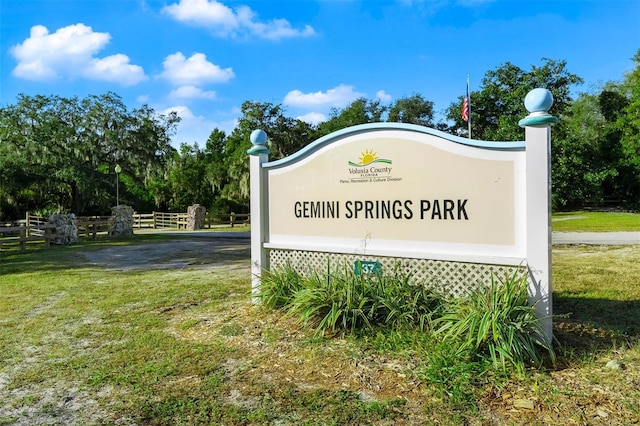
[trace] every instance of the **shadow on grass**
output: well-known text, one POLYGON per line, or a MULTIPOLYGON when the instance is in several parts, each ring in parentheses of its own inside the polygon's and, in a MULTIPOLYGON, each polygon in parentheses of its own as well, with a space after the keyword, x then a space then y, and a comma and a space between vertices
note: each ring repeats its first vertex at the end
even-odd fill
POLYGON ((568 296, 554 295, 554 334, 562 346, 573 351, 578 355, 587 353, 597 350, 605 350, 625 344, 633 345, 640 340, 640 300, 626 300, 592 299, 568 296))

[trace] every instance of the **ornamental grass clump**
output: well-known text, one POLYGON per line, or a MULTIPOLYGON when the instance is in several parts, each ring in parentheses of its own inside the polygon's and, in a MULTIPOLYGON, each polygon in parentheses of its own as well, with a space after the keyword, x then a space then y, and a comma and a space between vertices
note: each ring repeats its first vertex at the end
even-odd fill
POLYGON ((272 308, 282 308, 292 314, 299 315, 302 323, 315 326, 318 335, 326 332, 353 331, 379 326, 396 329, 409 328, 426 329, 433 313, 441 304, 441 297, 421 284, 412 282, 411 275, 400 273, 396 268, 390 276, 379 273, 357 274, 350 268, 346 267, 338 272, 332 272, 328 266, 326 274, 312 272, 306 276, 299 274, 289 266, 264 273, 260 296, 265 306, 272 308))
POLYGON ((345 269, 344 273, 322 275, 315 272, 304 280, 303 287, 294 297, 291 307, 291 311, 300 315, 301 320, 306 324, 315 324, 317 334, 323 334, 328 331, 335 332, 340 330, 351 331, 365 327, 371 327, 372 323, 376 318, 376 289, 368 286, 363 275, 358 276, 345 269))
POLYGON ((296 293, 302 288, 303 282, 303 277, 288 263, 281 268, 274 270, 266 270, 262 272, 258 298, 265 307, 272 309, 286 309, 291 303, 296 293))
POLYGON ((434 332, 448 342, 456 343, 459 352, 470 351, 480 356, 487 356, 495 367, 506 371, 507 365, 513 365, 518 371, 522 371, 528 362, 540 367, 544 359, 543 354, 547 353, 551 360, 555 362, 555 355, 552 345, 543 340, 544 335, 540 320, 536 315, 535 306, 530 305, 528 299, 526 275, 515 273, 501 281, 492 278, 489 286, 481 286, 468 297, 451 300, 443 308, 442 315, 433 321, 434 332))
POLYGON ((427 329, 432 317, 438 313, 443 302, 443 297, 435 291, 422 283, 415 282, 410 274, 400 272, 396 270, 391 276, 374 276, 371 280, 379 280, 379 286, 385 290, 380 292, 382 296, 379 301, 380 305, 379 309, 384 318, 383 322, 386 326, 396 329, 408 327, 418 329, 423 331, 427 329))

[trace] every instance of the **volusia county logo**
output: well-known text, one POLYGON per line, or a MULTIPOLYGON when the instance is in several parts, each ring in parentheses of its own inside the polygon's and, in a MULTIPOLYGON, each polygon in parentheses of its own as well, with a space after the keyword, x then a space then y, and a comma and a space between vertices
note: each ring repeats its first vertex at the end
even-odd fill
POLYGON ((351 166, 358 167, 365 167, 377 163, 392 164, 391 160, 384 159, 380 159, 377 155, 371 148, 360 154, 363 155, 359 158, 359 162, 357 163, 350 161, 347 163, 351 166))
POLYGON ((403 178, 393 178, 391 174, 392 172, 392 160, 379 158, 376 152, 372 149, 366 149, 361 155, 358 162, 348 161, 349 179, 340 179, 340 183, 390 182, 395 181, 401 181, 403 178))

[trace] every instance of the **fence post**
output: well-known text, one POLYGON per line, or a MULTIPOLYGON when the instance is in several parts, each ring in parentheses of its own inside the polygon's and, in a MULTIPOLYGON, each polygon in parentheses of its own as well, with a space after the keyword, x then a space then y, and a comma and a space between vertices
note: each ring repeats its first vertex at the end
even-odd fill
POLYGON ((26 249, 27 231, 28 227, 24 226, 26 227, 21 227, 19 232, 20 238, 20 251, 24 251, 26 249))
POLYGON ((46 227, 44 233, 45 242, 45 246, 49 247, 51 244, 52 232, 50 227, 46 227))
POLYGON ((156 213, 154 210, 152 213, 152 221, 153 229, 156 229, 157 226, 156 221, 156 213))
POLYGON ((553 336, 552 311, 551 246, 551 176, 550 171, 551 125, 557 122, 557 118, 547 113, 553 103, 553 97, 547 89, 537 88, 527 94, 524 101, 526 109, 530 114, 519 122, 520 126, 525 128, 526 155, 526 183, 527 261, 529 280, 529 292, 530 300, 535 306, 537 314, 541 321, 545 340, 550 344, 553 336))
POLYGON ((267 134, 261 130, 254 130, 251 134, 250 139, 253 146, 246 153, 250 156, 250 200, 251 210, 254 220, 251 229, 251 251, 252 273, 252 297, 253 303, 259 303, 258 297, 260 290, 261 275, 264 269, 268 269, 268 259, 266 251, 262 246, 267 235, 268 217, 268 212, 265 174, 262 168, 262 164, 268 161, 268 157, 270 150, 265 146, 268 139, 267 134))

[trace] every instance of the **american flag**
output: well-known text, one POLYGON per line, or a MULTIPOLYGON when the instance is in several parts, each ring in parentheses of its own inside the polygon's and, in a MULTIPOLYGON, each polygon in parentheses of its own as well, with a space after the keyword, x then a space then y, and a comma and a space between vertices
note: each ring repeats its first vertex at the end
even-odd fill
POLYGON ((463 101, 462 110, 462 119, 466 122, 470 121, 469 120, 469 101, 468 94, 466 95, 463 101))

